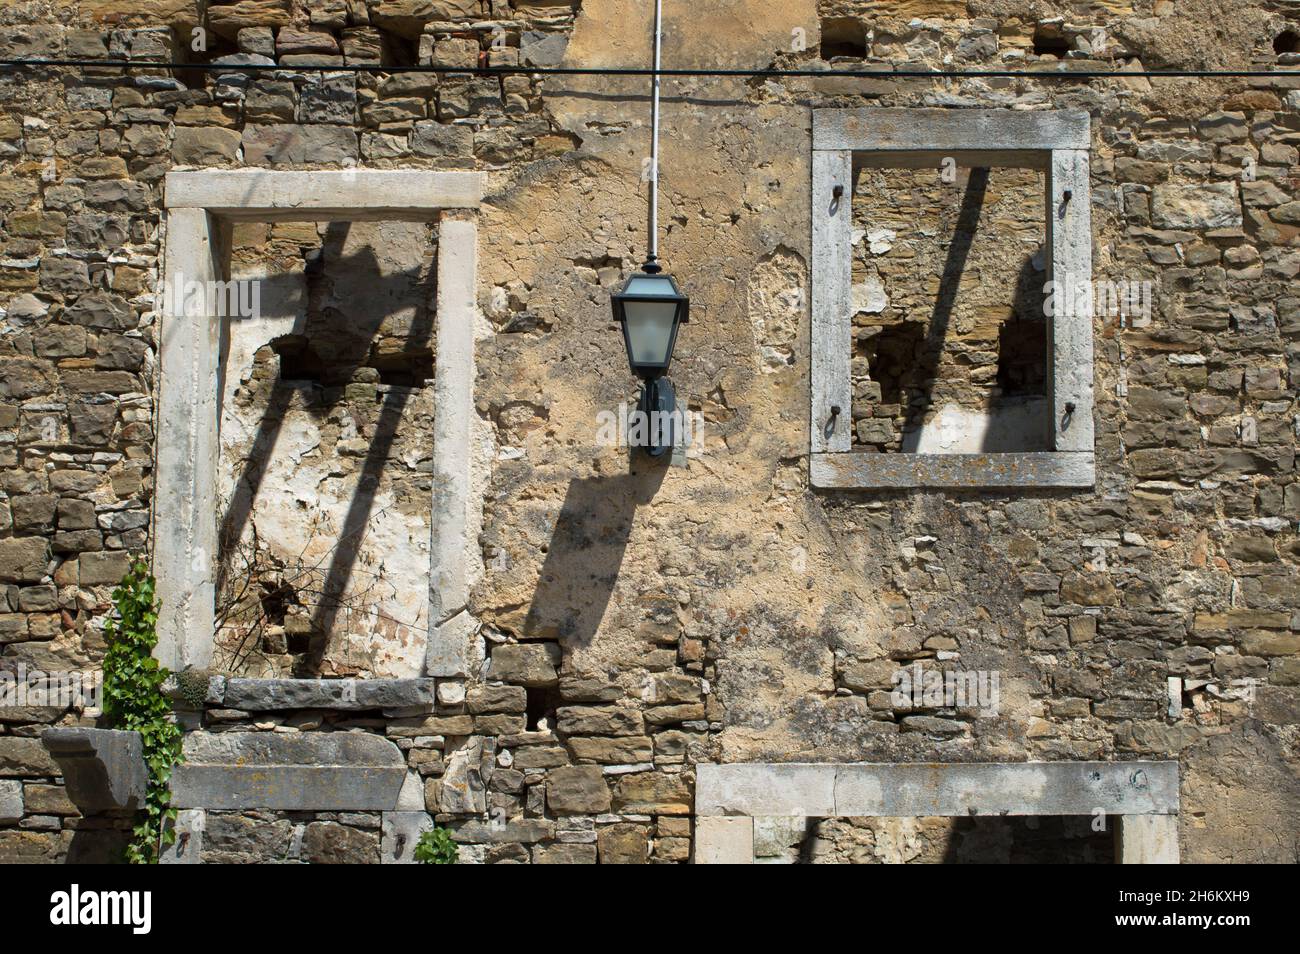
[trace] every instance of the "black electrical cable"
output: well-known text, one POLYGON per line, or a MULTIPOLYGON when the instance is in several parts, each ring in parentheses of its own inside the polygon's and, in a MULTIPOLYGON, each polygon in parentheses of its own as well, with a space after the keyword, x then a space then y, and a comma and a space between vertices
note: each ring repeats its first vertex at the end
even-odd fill
POLYGON ((1282 76, 1300 78, 1300 70, 1150 70, 1132 71, 1110 70, 936 70, 914 69, 857 70, 777 69, 666 69, 609 67, 605 68, 506 66, 484 67, 356 64, 352 65, 292 65, 251 63, 241 64, 162 62, 79 59, 24 59, 20 60, 0 60, 0 69, 50 67, 111 68, 129 70, 192 70, 221 73, 284 71, 288 72, 417 73, 474 75, 481 76, 506 75, 606 76, 745 77, 781 78, 785 77, 890 79, 895 78, 1013 78, 1050 79, 1219 78, 1246 78, 1282 76))

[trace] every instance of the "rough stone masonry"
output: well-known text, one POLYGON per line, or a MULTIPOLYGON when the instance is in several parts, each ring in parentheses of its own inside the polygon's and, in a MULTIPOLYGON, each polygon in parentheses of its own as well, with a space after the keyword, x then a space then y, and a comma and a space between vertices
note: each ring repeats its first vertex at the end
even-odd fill
MULTIPOLYGON (((695 765, 706 762, 972 762, 1177 760, 1181 782, 1179 834, 1183 861, 1286 862, 1300 855, 1300 481, 1296 469, 1300 347, 1300 6, 1289 0, 665 0, 665 67, 1011 69, 1015 76, 974 78, 692 77, 664 79, 660 252, 693 301, 673 362, 674 383, 706 428, 686 467, 661 467, 597 441, 597 415, 636 397, 608 296, 643 261, 648 104, 645 77, 393 72, 401 66, 634 66, 648 63, 650 5, 630 0, 18 0, 0 8, 0 59, 129 60, 135 67, 0 67, 0 669, 96 670, 113 586, 152 541, 166 172, 183 169, 446 169, 488 173, 480 212, 474 411, 487 437, 470 605, 477 663, 467 676, 364 685, 408 670, 425 632, 435 337, 431 330, 439 224, 238 222, 229 274, 261 281, 261 320, 230 319, 222 350, 220 626, 206 701, 180 704, 195 765, 297 759, 291 786, 237 797, 208 771, 179 793, 193 861, 402 861, 429 824, 450 827, 465 862, 664 863, 691 859, 695 765), (1094 316, 1096 483, 1092 489, 827 491, 809 488, 811 110, 878 107, 1085 111, 1090 117, 1093 277, 1151 285, 1150 314, 1094 316), (1000 674, 997 712, 952 706, 897 708, 893 674, 916 664, 1000 674), (311 765, 326 750, 353 760, 329 777, 346 799, 322 805, 311 765), (1264 77, 1159 79, 1127 74, 1156 69, 1279 70, 1264 77), (1113 70, 1114 78, 1068 79, 1074 70, 1113 70), (323 677, 323 688, 264 681, 323 677)), ((1051 377, 1043 363, 1041 172, 971 166, 859 172, 853 202, 853 453, 905 453, 958 422, 1011 413, 1032 449, 1051 377)), ((809 829, 763 828, 760 861, 1110 860, 1110 846, 1077 820, 834 819, 809 829)), ((40 735, 49 726, 93 726, 94 714, 59 705, 0 708, 0 860, 102 861, 120 848, 121 826, 81 815, 40 735)))

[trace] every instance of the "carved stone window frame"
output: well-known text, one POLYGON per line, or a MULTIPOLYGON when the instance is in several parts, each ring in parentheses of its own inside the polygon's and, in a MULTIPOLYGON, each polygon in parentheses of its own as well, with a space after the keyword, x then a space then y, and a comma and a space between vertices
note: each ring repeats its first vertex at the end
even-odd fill
MULTIPOLYGON (((223 281, 233 221, 438 221, 435 405, 428 637, 423 672, 411 672, 406 679, 371 679, 367 692, 431 702, 431 688, 420 677, 464 677, 472 666, 475 627, 467 609, 470 582, 467 558, 478 520, 472 493, 474 339, 477 255, 477 216, 486 177, 479 172, 394 170, 282 171, 246 170, 171 171, 165 178, 165 241, 162 276, 183 275, 186 281, 223 281)), ((161 296, 160 360, 153 521, 153 557, 161 606, 155 655, 169 669, 207 668, 214 649, 219 429, 221 316, 198 318, 177 311, 177 295, 161 296)), ((358 708, 355 690, 323 688, 314 680, 264 680, 290 703, 303 692, 310 692, 312 706, 358 708)))
POLYGON ((852 203, 854 166, 882 168, 936 168, 946 156, 965 166, 1032 168, 1045 171, 1046 273, 1057 289, 1091 289, 1091 249, 1089 164, 1090 121, 1086 111, 1018 111, 1002 109, 868 108, 812 110, 812 291, 810 470, 812 486, 823 488, 877 488, 1092 487, 1095 481, 1091 296, 1049 318, 1048 403, 1054 416, 1051 451, 974 454, 863 453, 852 451, 851 377, 852 335, 852 203))
POLYGON ((1117 816, 1115 862, 1121 864, 1179 864, 1180 765, 1173 761, 1134 761, 1124 762, 929 763, 702 763, 696 766, 694 863, 699 864, 752 864, 756 861, 755 830, 765 824, 802 828, 809 818, 872 817, 1117 816))

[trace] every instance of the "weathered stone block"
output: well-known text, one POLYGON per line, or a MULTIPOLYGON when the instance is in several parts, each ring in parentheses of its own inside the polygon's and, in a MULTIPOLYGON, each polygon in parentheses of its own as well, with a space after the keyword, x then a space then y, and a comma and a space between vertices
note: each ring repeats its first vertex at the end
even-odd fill
POLYGON ((596 675, 562 676, 559 685, 560 697, 567 702, 612 702, 620 699, 621 691, 617 683, 610 678, 596 675))
POLYGON ((1109 576, 1103 573, 1087 572, 1071 573, 1063 579, 1060 590, 1062 600, 1080 605, 1091 606, 1114 605, 1119 602, 1119 594, 1109 576))
POLYGON ((159 864, 201 864, 204 832, 207 822, 207 813, 200 809, 189 809, 178 812, 175 821, 171 824, 176 836, 172 844, 164 848, 159 858, 159 864))
POLYGON ((242 29, 254 27, 283 27, 290 23, 291 0, 238 0, 234 3, 209 6, 207 16, 210 27, 218 34, 232 39, 236 38, 242 29))
POLYGON ((702 697, 702 687, 698 678, 679 673, 660 673, 654 677, 652 702, 657 705, 698 703, 702 697))
POLYGON ((66 781, 66 795, 86 816, 108 811, 132 812, 143 805, 149 779, 139 732, 71 727, 55 727, 44 731, 42 742, 59 763, 66 781))
POLYGON ((1153 220, 1157 227, 1193 230, 1232 227, 1241 227, 1242 215, 1237 182, 1218 182, 1192 185, 1170 184, 1155 186, 1152 191, 1152 210, 1153 220))
POLYGON ((21 537, 0 540, 0 580, 12 582, 39 582, 47 573, 50 556, 48 541, 41 537, 21 537))
POLYGON ((526 709, 526 690, 520 686, 489 686, 474 687, 468 691, 466 699, 469 711, 476 715, 486 713, 506 713, 523 714, 526 709))
POLYGON ((135 325, 135 315, 130 305, 119 296, 104 292, 96 291, 79 297, 76 302, 65 311, 65 318, 70 322, 88 327, 112 330, 127 330, 135 325))
POLYGON ((54 390, 55 380, 52 365, 48 362, 22 358, 0 358, 0 397, 21 400, 48 394, 54 390))
POLYGON ((76 259, 52 257, 48 256, 42 260, 40 270, 40 282, 42 289, 66 295, 74 295, 90 289, 87 264, 76 259))
POLYGON ((595 864, 597 860, 597 845, 591 844, 554 843, 535 847, 532 860, 534 864, 595 864))
POLYGON ((358 134, 351 129, 335 125, 281 125, 247 126, 243 132, 244 160, 249 165, 303 164, 338 165, 355 162, 359 157, 358 134))
POLYGON ((516 749, 514 757, 514 766, 521 770, 550 768, 566 764, 570 760, 567 751, 562 747, 555 745, 528 745, 516 749))
POLYGON ((415 122, 411 135, 410 143, 411 151, 419 155, 434 157, 465 158, 473 155, 474 134, 473 127, 442 123, 429 120, 415 122))
POLYGON ((526 719, 522 714, 511 714, 501 713, 488 715, 475 716, 473 720, 473 730, 476 734, 489 735, 507 735, 524 731, 526 719))
POLYGON ((320 82, 306 85, 301 89, 298 112, 299 121, 305 123, 324 123, 347 124, 354 122, 357 102, 356 85, 356 75, 350 74, 328 74, 320 82))
POLYGON ((67 854, 74 833, 70 830, 51 832, 12 829, 0 832, 0 857, 11 863, 51 864, 66 860, 67 854))
POLYGON ((367 0, 370 22, 381 28, 411 37, 418 36, 426 23, 436 21, 440 22, 477 15, 477 0, 367 0))
POLYGON ((423 736, 465 736, 473 733, 473 717, 466 714, 461 715, 400 718, 390 720, 387 727, 387 735, 396 738, 411 738, 423 736))
POLYGON ((608 764, 628 764, 648 762, 654 758, 654 749, 652 739, 647 736, 629 736, 625 737, 571 737, 566 741, 576 761, 608 764))
POLYGON ((691 788, 683 775, 658 772, 644 772, 622 777, 616 785, 614 803, 616 810, 630 814, 687 815, 692 811, 691 788))
POLYGON ((678 705, 655 706, 646 709, 643 714, 644 721, 648 724, 655 725, 667 725, 689 721, 703 720, 707 714, 703 704, 680 704, 678 705))
POLYGON ((520 56, 525 64, 543 67, 558 66, 563 60, 568 44, 568 34, 555 32, 524 31, 520 38, 520 56))
POLYGON ((462 747, 449 755, 446 760, 446 769, 441 783, 439 807, 441 811, 454 814, 475 814, 487 811, 486 790, 495 765, 496 743, 494 739, 475 736, 468 739, 462 747))
POLYGON ((178 164, 203 166, 236 161, 242 140, 240 133, 236 130, 210 125, 198 126, 180 126, 176 128, 171 150, 173 161, 178 164))
POLYGON ((63 786, 40 783, 29 783, 24 786, 24 800, 28 814, 63 816, 74 816, 79 814, 77 806, 72 802, 63 786))
POLYGON ((646 864, 648 856, 648 831, 645 827, 631 824, 616 824, 601 828, 598 834, 598 853, 601 864, 646 864))
POLYGON ((19 781, 5 779, 0 781, 0 825, 17 823, 24 815, 23 785, 19 781))
POLYGON ((557 710, 557 730, 565 735, 644 735, 644 718, 639 710, 612 705, 608 706, 578 706, 562 707, 557 710))
POLYGON ((183 808, 234 809, 257 808, 295 810, 393 810, 407 773, 405 759, 393 743, 376 735, 348 732, 284 734, 249 732, 208 733, 194 732, 185 737, 185 761, 176 771, 174 779, 175 804, 183 808))
POLYGON ((61 775, 61 770, 40 740, 36 738, 0 736, 0 777, 55 777, 61 775))
POLYGON ((124 551, 106 551, 95 553, 84 553, 78 558, 79 568, 79 580, 82 585, 115 585, 122 580, 130 566, 130 555, 124 551))
POLYGON ((529 687, 547 687, 556 685, 558 681, 557 669, 562 657, 560 647, 554 643, 521 643, 499 645, 492 649, 488 677, 529 687))
POLYGON ((53 528, 54 514, 57 498, 46 494, 12 496, 10 503, 14 529, 20 532, 38 532, 47 531, 53 528))
POLYGON ((380 843, 379 832, 363 831, 333 822, 321 821, 308 824, 304 832, 301 851, 301 858, 308 863, 329 864, 374 864, 380 861, 380 843))
POLYGON ((450 825, 453 840, 463 844, 490 844, 516 842, 523 843, 534 843, 554 838, 555 822, 543 819, 521 817, 510 820, 503 824, 473 820, 450 825))
POLYGON ((547 776, 546 788, 548 805, 554 814, 561 815, 596 814, 608 811, 611 804, 610 791, 600 768, 595 766, 572 766, 553 769, 547 776))
POLYGON ((1271 632, 1266 630, 1245 632, 1241 641, 1241 650, 1244 654, 1265 657, 1286 656, 1300 654, 1300 633, 1271 632))

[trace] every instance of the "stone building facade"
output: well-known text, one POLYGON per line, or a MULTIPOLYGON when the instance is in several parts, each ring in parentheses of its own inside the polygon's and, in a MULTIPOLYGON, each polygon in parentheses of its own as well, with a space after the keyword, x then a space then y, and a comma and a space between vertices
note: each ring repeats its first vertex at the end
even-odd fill
MULTIPOLYGON (((666 466, 601 439, 600 419, 636 397, 608 297, 645 257, 648 79, 545 71, 646 65, 652 4, 633 0, 16 0, 0 7, 0 58, 91 61, 0 70, 0 670, 87 673, 101 664, 110 593, 135 553, 150 556, 163 598, 162 661, 207 690, 177 694, 188 758, 176 782, 182 836, 168 861, 395 862, 431 824, 450 828, 466 862, 1116 860, 1110 836, 1128 801, 1091 777, 1137 786, 1183 862, 1295 861, 1300 851, 1300 478, 1295 467, 1300 407, 1300 6, 1290 0, 665 0, 664 66, 705 70, 988 70, 1013 76, 712 75, 664 78, 660 252, 692 300, 671 371, 683 408, 702 423, 688 451, 666 466), (938 130, 895 169, 842 146, 852 179, 833 199, 817 187, 821 111, 853 110, 867 130, 902 114, 900 139, 938 130), (1083 344, 1052 350, 1063 323, 1041 294, 1065 242, 1082 249, 1095 297, 1083 344), (1055 402, 1072 386, 1086 390, 1087 476, 1053 483, 1063 426, 1055 402), (1017 131, 1060 116, 1084 131, 1067 146, 1084 184, 1062 197, 1054 147, 1015 148, 1017 131), (910 486, 827 486, 814 457, 885 457, 910 486), (177 307, 178 283, 239 281, 230 315, 177 307), (977 700, 899 693, 901 674, 974 676, 977 700), (817 409, 818 361, 842 364, 849 401, 838 424, 817 409), (845 276, 841 337, 824 335, 817 311, 832 273, 845 276), (951 116, 978 114, 989 138, 974 150, 944 143, 951 116), (936 766, 935 784, 953 799, 909 799, 909 767, 936 766), (840 208, 848 247, 814 251, 814 230, 840 208), (951 818, 974 789, 995 793, 979 813, 1026 818, 951 818), (1063 765, 1046 788, 997 766, 1063 765), (853 766, 883 766, 884 794, 854 787, 853 766), (1150 78, 1146 70, 1260 71, 1260 75, 1150 78), (246 767, 281 774, 268 790, 243 785, 246 767)), ((94 712, 61 704, 0 707, 0 860, 74 861, 112 856, 121 828, 79 809, 41 735, 50 726, 94 726, 94 712)))

